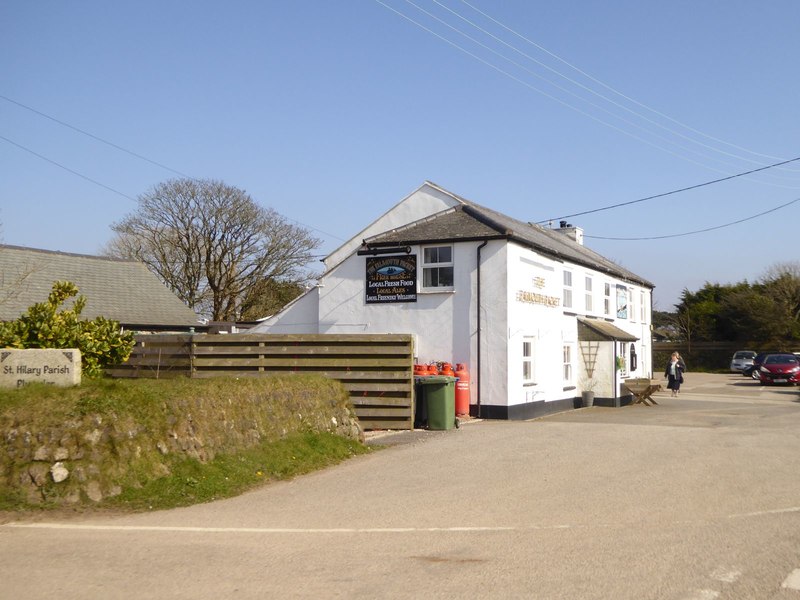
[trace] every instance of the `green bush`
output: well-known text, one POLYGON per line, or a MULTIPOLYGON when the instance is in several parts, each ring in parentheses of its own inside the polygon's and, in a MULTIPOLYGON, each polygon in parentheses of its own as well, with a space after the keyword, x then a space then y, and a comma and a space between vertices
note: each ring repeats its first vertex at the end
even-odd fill
POLYGON ((24 349, 33 348, 77 348, 81 351, 82 374, 89 377, 101 376, 104 368, 121 363, 128 359, 135 344, 133 332, 122 332, 118 322, 99 316, 92 320, 83 320, 80 316, 87 299, 78 295, 78 288, 73 283, 57 281, 45 302, 34 304, 17 320, 0 323, 0 347, 24 349), (72 308, 58 310, 67 300, 76 296, 72 308))

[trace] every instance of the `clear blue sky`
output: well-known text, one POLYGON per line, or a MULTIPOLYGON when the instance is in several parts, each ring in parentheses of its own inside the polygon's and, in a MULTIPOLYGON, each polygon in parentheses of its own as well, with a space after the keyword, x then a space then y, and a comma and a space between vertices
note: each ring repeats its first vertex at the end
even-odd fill
MULTIPOLYGON (((404 0, 380 0, 418 23, 403 18, 376 0, 227 2, 6 1, 0 4, 0 141, 0 218, 3 243, 95 255, 112 236, 110 225, 135 209, 133 198, 177 174, 111 147, 14 103, 19 103, 189 176, 219 179, 246 190, 258 202, 314 230, 327 254, 428 179, 465 197, 520 219, 540 221, 640 199, 800 156, 799 1, 564 1, 414 0, 416 5, 477 40, 471 41, 404 0), (55 162, 116 191, 101 187, 41 158, 55 162)), ((774 263, 800 259, 796 246, 800 201, 754 220, 701 234, 655 240, 621 241, 587 238, 586 245, 656 283, 656 309, 670 310, 684 288, 696 290, 706 282, 756 281, 774 263)), ((717 227, 800 199, 800 161, 787 166, 668 197, 567 219, 593 237, 657 237, 717 227)))

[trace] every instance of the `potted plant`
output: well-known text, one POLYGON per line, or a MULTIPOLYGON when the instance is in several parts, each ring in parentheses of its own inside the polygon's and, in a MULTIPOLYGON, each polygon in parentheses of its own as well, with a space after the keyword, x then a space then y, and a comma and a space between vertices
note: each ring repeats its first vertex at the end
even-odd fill
POLYGON ((593 406, 595 393, 594 390, 597 382, 592 375, 583 379, 581 385, 581 393, 582 407, 589 407, 593 406))

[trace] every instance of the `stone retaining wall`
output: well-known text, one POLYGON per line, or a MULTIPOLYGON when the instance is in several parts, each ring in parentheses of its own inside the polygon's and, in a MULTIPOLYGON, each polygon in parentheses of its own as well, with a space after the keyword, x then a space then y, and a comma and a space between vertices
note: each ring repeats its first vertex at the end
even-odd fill
POLYGON ((74 504, 87 499, 95 502, 119 494, 124 486, 136 486, 169 473, 169 456, 190 457, 203 462, 211 460, 218 453, 234 453, 262 442, 277 440, 293 433, 309 431, 328 432, 363 441, 363 433, 349 403, 347 394, 338 382, 331 381, 324 388, 300 395, 291 390, 273 390, 269 396, 221 397, 173 401, 163 405, 163 418, 157 423, 142 423, 133 415, 89 414, 67 419, 56 426, 41 427, 20 421, 13 413, 0 415, 0 485, 20 490, 29 503, 49 502, 74 504))

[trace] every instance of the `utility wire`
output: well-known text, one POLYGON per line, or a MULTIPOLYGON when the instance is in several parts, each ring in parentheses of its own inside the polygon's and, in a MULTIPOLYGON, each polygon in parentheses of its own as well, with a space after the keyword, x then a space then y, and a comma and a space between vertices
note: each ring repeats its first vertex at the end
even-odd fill
POLYGON ((134 202, 138 202, 135 198, 78 172, 38 153, 1 135, 0 138, 1 139, 43 160, 69 172, 81 178, 105 189, 134 202))
MULTIPOLYGON (((723 174, 728 175, 728 171, 715 168, 657 144, 587 112, 525 81, 470 51, 453 41, 431 29, 381 0, 374 0, 380 5, 423 30, 436 37, 465 54, 518 83, 572 110, 597 122, 656 149, 706 169, 723 174)), ((797 186, 787 186, 765 182, 761 182, 770 185, 792 189, 797 189, 797 186)), ((630 122, 615 115, 614 117, 630 123, 630 122)), ((646 130, 649 134, 660 137, 650 131, 646 130)), ((504 57, 507 60, 518 66, 518 64, 504 57)), ((414 4, 408 0, 405 0, 409 3, 414 4)))
MULTIPOLYGON (((54 122, 139 159, 196 182, 201 180, 146 157, 61 120, 1 94, 0 98, 54 122)), ((136 199, 88 177, 4 137, 0 136, 0 138, 40 158, 88 181, 122 196, 128 199, 136 201, 136 199)), ((342 241, 347 241, 340 237, 322 230, 305 224, 295 219, 289 219, 301 226, 318 232, 335 239, 342 241)))
MULTIPOLYGON (((409 4, 432 19, 438 22, 503 60, 554 87, 566 94, 634 128, 641 130, 663 142, 706 159, 712 160, 732 168, 736 166, 720 159, 705 155, 695 149, 682 146, 678 143, 612 111, 583 97, 569 89, 549 79, 520 63, 506 56, 432 13, 426 10, 411 0, 404 0, 409 4)), ((709 150, 762 166, 764 163, 726 152, 723 152, 711 146, 698 142, 690 137, 662 125, 653 120, 643 116, 619 103, 556 71, 493 35, 472 22, 456 13, 436 0, 432 1, 451 12, 477 29, 532 61, 564 78, 568 81, 648 122, 692 143, 697 144, 709 150)), ((794 190, 797 186, 787 186, 794 190)))
POLYGON ((2 99, 50 120, 102 143, 142 160, 188 179, 196 180, 194 178, 159 162, 155 161, 135 152, 86 131, 33 108, 10 98, 4 95, 0 95, 0 99, 2 99))
POLYGON ((729 180, 733 179, 798 161, 800 161, 800 157, 794 158, 755 169, 706 182, 639 199, 616 204, 581 212, 536 222, 540 225, 554 221, 603 211, 630 205, 675 194, 696 189, 729 180))
POLYGON ((724 224, 697 230, 676 234, 658 236, 636 237, 611 237, 584 235, 585 238, 619 241, 642 241, 657 240, 687 236, 711 231, 724 228, 755 219, 789 206, 800 201, 800 197, 789 202, 760 213, 741 219, 724 224))
POLYGON ((604 120, 544 91, 486 60, 436 32, 380 0, 374 0, 378 4, 455 48, 461 52, 482 63, 492 69, 526 87, 570 109, 595 121, 652 147, 699 166, 720 173, 727 173, 663 147, 604 120))
MULTIPOLYGON (((718 153, 747 162, 758 165, 763 165, 764 162, 745 157, 740 155, 725 151, 697 140, 676 130, 662 124, 655 120, 650 118, 645 115, 630 108, 608 96, 603 94, 538 60, 532 56, 524 52, 515 46, 498 37, 456 11, 445 5, 438 0, 431 0, 436 4, 491 38, 550 72, 580 88, 625 111, 657 127, 689 142, 718 153)), ((631 124, 636 127, 652 133, 641 125, 621 118, 605 108, 598 107, 573 92, 565 89, 546 79, 544 80, 571 95, 596 107, 613 116, 631 124)), ((477 41, 475 42, 516 65, 516 63, 477 41)), ((447 23, 425 11, 422 11, 448 26, 452 27, 447 23)), ((660 136, 655 136, 669 143, 673 144, 676 143, 660 136)), ((513 31, 493 19, 492 20, 517 35, 520 35, 513 31)), ((621 94, 612 88, 608 88, 615 93, 627 99, 627 97, 621 94)), ((525 69, 527 71, 540 78, 545 79, 540 75, 525 69)), ((589 78, 595 80, 579 70, 578 72, 589 78)), ((415 6, 410 0, 405 1, 415 6)), ((487 18, 492 19, 489 16, 482 12, 487 18)), ((459 31, 455 29, 470 39, 473 39, 459 31)), ((598 81, 602 86, 609 87, 598 81)), ((558 57, 547 52, 556 58, 558 57)), ((522 38, 532 43, 526 38, 522 38)), ((690 150, 692 153, 697 151, 690 150)))
POLYGON ((628 96, 622 92, 596 78, 544 47, 504 24, 478 8, 466 0, 459 0, 464 4, 504 29, 574 70, 583 76, 625 99, 692 132, 714 141, 751 154, 774 160, 781 160, 783 158, 757 152, 712 136, 690 126, 628 96))

